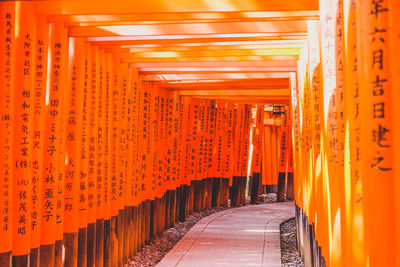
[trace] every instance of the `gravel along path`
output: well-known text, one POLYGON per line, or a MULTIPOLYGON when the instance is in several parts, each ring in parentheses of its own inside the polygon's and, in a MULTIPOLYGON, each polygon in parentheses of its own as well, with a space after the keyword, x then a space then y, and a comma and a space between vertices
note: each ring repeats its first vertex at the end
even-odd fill
POLYGON ((298 252, 297 247, 297 242, 296 225, 295 218, 291 218, 280 225, 281 244, 282 264, 283 267, 304 267, 304 264, 301 259, 298 252))

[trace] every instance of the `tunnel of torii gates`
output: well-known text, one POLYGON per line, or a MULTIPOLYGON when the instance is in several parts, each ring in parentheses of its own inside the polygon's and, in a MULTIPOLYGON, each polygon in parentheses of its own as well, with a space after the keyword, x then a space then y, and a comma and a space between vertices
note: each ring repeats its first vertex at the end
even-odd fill
POLYGON ((0 266, 121 266, 157 234, 192 213, 213 207, 226 206, 230 197, 232 207, 244 204, 247 193, 256 204, 261 193, 278 191, 278 200, 295 198, 299 248, 307 266, 400 266, 400 104, 400 8, 400 0, 330 0, 312 1, 290 0, 271 1, 259 0, 150 0, 76 1, 0 1, 0 155, 0 266))

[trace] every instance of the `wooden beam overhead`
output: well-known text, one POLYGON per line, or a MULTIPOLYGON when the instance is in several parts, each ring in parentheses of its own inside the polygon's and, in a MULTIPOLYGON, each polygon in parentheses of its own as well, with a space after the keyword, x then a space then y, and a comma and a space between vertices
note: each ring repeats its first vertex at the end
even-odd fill
POLYGON ((285 61, 291 61, 298 60, 298 56, 293 55, 289 56, 241 56, 219 57, 195 57, 187 58, 183 57, 157 58, 138 58, 132 55, 121 55, 121 63, 151 63, 174 62, 206 62, 225 61, 229 62, 236 61, 276 61, 280 60, 285 61))
POLYGON ((231 35, 197 35, 175 36, 172 37, 167 35, 161 36, 108 36, 88 37, 86 40, 100 47, 113 47, 117 46, 119 47, 129 45, 173 45, 182 44, 184 45, 194 43, 207 43, 211 42, 215 43, 234 42, 243 42, 274 41, 285 41, 306 42, 306 35, 288 36, 284 35, 276 36, 267 36, 231 35))
POLYGON ((75 15, 86 14, 84 15, 103 14, 122 14, 145 13, 153 13, 182 12, 190 13, 207 12, 240 12, 244 10, 253 12, 274 11, 315 11, 319 10, 319 1, 315 0, 303 1, 305 0, 284 0, 276 1, 254 0, 249 1, 237 0, 199 0, 195 1, 179 0, 151 0, 145 1, 119 0, 117 5, 115 1, 103 0, 86 0, 74 1, 76 0, 64 1, 54 0, 52 1, 39 1, 35 2, 35 10, 36 14, 47 15, 56 14, 75 15))
POLYGON ((277 33, 289 35, 306 34, 308 29, 307 21, 276 21, 274 22, 269 21, 265 22, 239 22, 223 23, 219 22, 211 23, 184 23, 172 24, 150 25, 128 25, 106 26, 94 26, 72 27, 69 28, 69 35, 72 37, 84 37, 107 36, 136 36, 181 35, 189 35, 194 34, 198 35, 217 34, 258 34, 262 33, 266 36, 272 36, 277 33))
POLYGON ((210 96, 212 97, 204 96, 193 96, 193 98, 207 99, 218 100, 222 100, 238 104, 241 103, 252 104, 256 104, 271 105, 287 105, 290 103, 289 98, 273 99, 272 99, 268 97, 264 98, 256 96, 257 97, 237 96, 232 97, 220 96, 210 96))
POLYGON ((306 20, 319 19, 319 11, 282 11, 278 12, 274 11, 237 11, 233 12, 197 12, 193 13, 183 12, 175 12, 159 13, 155 12, 151 13, 139 13, 135 12, 131 14, 82 14, 78 15, 64 14, 56 14, 48 16, 48 22, 62 22, 72 26, 88 26, 111 25, 122 25, 145 24, 181 23, 206 22, 214 22, 218 21, 225 22, 258 21, 294 20, 306 20))
POLYGON ((240 80, 236 81, 233 80, 229 81, 210 81, 188 82, 168 82, 164 81, 155 83, 159 86, 172 89, 173 90, 232 90, 255 89, 289 89, 289 79, 285 78, 275 79, 269 79, 248 79, 244 81, 240 80))
POLYGON ((105 48, 105 52, 110 53, 116 54, 121 53, 137 53, 166 52, 194 52, 194 51, 198 52, 203 53, 211 51, 233 51, 237 50, 252 51, 264 51, 270 49, 278 50, 281 49, 300 49, 304 47, 304 43, 296 44, 289 44, 282 43, 278 44, 266 44, 258 45, 254 44, 244 45, 215 45, 209 44, 201 46, 159 46, 139 47, 131 46, 133 47, 125 46, 120 46, 105 48))
POLYGON ((238 90, 234 91, 230 90, 190 90, 180 91, 179 90, 178 95, 185 96, 210 96, 208 97, 217 96, 242 96, 263 97, 261 98, 267 97, 271 97, 271 100, 273 97, 278 98, 284 98, 289 97, 290 93, 290 89, 271 89, 263 90, 259 89, 261 90, 238 90))
POLYGON ((287 100, 273 100, 255 99, 245 99, 241 98, 243 99, 221 99, 234 104, 241 104, 260 105, 289 105, 291 101, 287 100))
POLYGON ((229 61, 221 62, 223 61, 205 62, 207 61, 199 62, 189 62, 191 61, 183 62, 164 62, 156 63, 158 62, 148 63, 143 62, 131 63, 130 62, 129 67, 146 68, 170 68, 174 67, 179 68, 206 68, 210 67, 217 68, 233 68, 250 67, 254 68, 265 67, 293 67, 297 68, 297 60, 284 60, 274 61, 270 61, 229 61))
POLYGON ((131 57, 139 59, 142 58, 183 58, 206 57, 231 57, 254 56, 299 56, 302 50, 298 48, 278 48, 274 49, 257 49, 239 50, 241 49, 233 50, 222 50, 214 51, 216 50, 202 51, 189 51, 175 52, 171 51, 153 52, 127 53, 113 53, 117 56, 122 58, 131 57))
POLYGON ((291 72, 295 72, 297 68, 293 67, 272 67, 248 68, 244 67, 240 68, 215 68, 209 67, 211 68, 186 68, 188 69, 182 68, 144 68, 139 70, 141 74, 146 75, 169 74, 224 74, 245 73, 258 73, 291 72))
POLYGON ((209 74, 169 74, 143 75, 143 80, 146 81, 185 81, 185 80, 197 82, 201 80, 236 80, 261 79, 263 80, 273 78, 285 78, 290 79, 290 73, 277 73, 237 73, 229 74, 225 73, 209 74))
POLYGON ((200 20, 178 20, 180 19, 164 21, 163 20, 143 21, 120 21, 98 22, 82 22, 66 23, 66 26, 71 27, 88 27, 107 26, 111 26, 134 25, 154 25, 177 24, 182 23, 189 24, 193 24, 201 22, 202 23, 214 23, 218 22, 231 23, 256 22, 284 21, 301 21, 316 20, 320 17, 288 17, 266 18, 253 18, 231 19, 225 19, 215 20, 211 19, 207 20, 208 19, 200 20))

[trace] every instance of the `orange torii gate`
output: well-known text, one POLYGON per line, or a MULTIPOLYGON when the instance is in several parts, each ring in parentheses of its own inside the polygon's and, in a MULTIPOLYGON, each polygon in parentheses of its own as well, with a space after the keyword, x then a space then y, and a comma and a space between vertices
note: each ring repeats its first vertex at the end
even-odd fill
POLYGON ((399 106, 395 102, 399 97, 399 24, 400 4, 396 0, 362 1, 339 0, 319 1, 284 0, 280 1, 204 1, 152 0, 133 4, 129 1, 56 0, 52 1, 0 1, 0 174, 0 266, 88 266, 121 266, 157 234, 192 213, 219 206, 238 206, 246 203, 246 188, 251 194, 253 203, 257 203, 262 192, 279 192, 279 200, 294 198, 296 203, 299 248, 306 263, 318 266, 396 266, 400 264, 399 197, 399 106))

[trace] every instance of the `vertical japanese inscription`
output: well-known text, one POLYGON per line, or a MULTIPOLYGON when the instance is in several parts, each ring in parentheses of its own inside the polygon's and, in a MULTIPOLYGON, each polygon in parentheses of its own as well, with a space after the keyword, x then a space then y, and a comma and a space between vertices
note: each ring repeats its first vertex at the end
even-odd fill
POLYGON ((81 158, 80 150, 82 145, 81 141, 81 136, 84 131, 82 128, 83 98, 84 92, 87 85, 87 74, 88 70, 85 47, 83 40, 76 38, 70 38, 70 50, 73 49, 74 53, 70 54, 69 77, 69 94, 67 108, 66 150, 65 159, 66 157, 64 189, 64 200, 65 204, 64 209, 65 216, 64 223, 64 231, 68 233, 73 233, 78 231, 80 214, 78 205, 79 201, 79 181, 81 158))
POLYGON ((2 60, 0 62, 0 84, 2 84, 2 88, 0 91, 0 155, 1 159, 0 168, 0 234, 2 238, 2 242, 0 242, 0 253, 10 252, 12 248, 12 231, 11 226, 12 192, 13 168, 14 164, 13 159, 13 122, 14 118, 13 111, 14 85, 14 48, 15 44, 14 33, 15 12, 14 7, 14 3, 10 2, 2 2, 0 5, 0 51, 2 60))
POLYGON ((22 5, 16 11, 21 16, 27 16, 28 21, 17 20, 18 30, 18 34, 16 38, 16 50, 21 52, 15 54, 15 87, 14 91, 15 95, 14 102, 14 155, 13 188, 14 202, 13 217, 15 218, 13 222, 13 255, 20 255, 29 254, 31 233, 31 180, 32 152, 31 148, 32 142, 32 110, 33 88, 33 66, 32 57, 34 54, 34 38, 31 27, 24 24, 29 23, 33 23, 32 15, 30 14, 28 6, 22 5))
POLYGON ((101 135, 101 118, 99 109, 99 105, 102 100, 102 81, 100 75, 102 75, 102 69, 99 49, 95 47, 91 47, 90 51, 91 53, 91 83, 88 102, 87 115, 87 122, 89 126, 87 132, 87 138, 88 148, 87 155, 83 156, 88 160, 88 169, 81 169, 81 180, 80 185, 82 192, 86 192, 86 196, 79 199, 83 205, 84 209, 87 209, 87 217, 88 223, 94 223, 95 221, 96 208, 95 204, 96 192, 95 184, 97 179, 101 178, 101 168, 103 161, 99 162, 97 153, 102 153, 97 151, 99 147, 99 143, 98 136, 101 135), (100 122, 100 135, 98 132, 99 128, 98 126, 100 122))
POLYGON ((388 172, 392 171, 391 153, 391 136, 392 136, 390 124, 391 118, 390 96, 390 77, 388 77, 390 61, 389 51, 388 24, 388 1, 382 0, 372 0, 370 6, 370 14, 369 18, 371 23, 369 25, 369 63, 369 81, 370 87, 369 94, 372 100, 371 106, 372 114, 372 118, 371 137, 373 145, 373 153, 370 159, 371 163, 370 167, 381 172, 388 172))
POLYGON ((63 24, 50 24, 50 61, 49 71, 50 81, 46 95, 46 121, 45 128, 43 172, 42 219, 42 228, 48 230, 42 231, 41 238, 41 245, 48 245, 55 242, 56 227, 57 191, 58 167, 60 142, 59 137, 61 121, 61 109, 60 99, 62 96, 62 69, 63 65, 62 54, 63 44, 62 40, 64 36, 65 30, 63 24))
POLYGON ((103 157, 104 139, 105 134, 104 127, 105 92, 106 86, 106 63, 104 52, 100 50, 99 54, 98 67, 98 75, 97 82, 98 86, 96 91, 97 93, 96 108, 95 112, 96 120, 95 133, 96 137, 95 150, 95 175, 93 175, 89 181, 88 186, 89 191, 88 202, 89 210, 93 209, 91 216, 89 216, 89 223, 94 223, 96 219, 99 219, 103 218, 104 212, 103 204, 104 198, 104 190, 103 186, 104 180, 104 166, 105 162, 103 157))
POLYGON ((81 117, 80 118, 81 124, 79 128, 79 153, 78 151, 79 168, 76 174, 77 175, 78 199, 77 204, 79 208, 79 228, 85 228, 87 223, 87 204, 86 200, 87 192, 87 187, 86 187, 88 172, 88 166, 90 158, 89 155, 89 128, 90 118, 89 114, 91 106, 91 90, 92 82, 91 71, 92 73, 91 64, 92 55, 91 52, 91 46, 87 44, 85 46, 84 69, 83 85, 81 94, 81 98, 79 110, 82 111, 77 115, 81 117))
POLYGON ((109 162, 111 163, 110 167, 111 187, 110 198, 111 196, 111 216, 115 216, 118 215, 118 192, 117 163, 117 152, 118 130, 118 114, 119 84, 120 80, 119 73, 120 69, 119 62, 114 62, 114 71, 113 84, 111 98, 111 105, 110 110, 111 114, 111 118, 110 127, 111 125, 110 134, 110 149, 109 162))
POLYGON ((48 25, 45 17, 38 17, 36 20, 37 29, 35 43, 36 41, 36 50, 34 66, 35 83, 33 101, 33 113, 32 156, 32 179, 31 183, 32 197, 31 223, 32 237, 31 248, 36 248, 40 246, 41 214, 43 163, 44 132, 45 106, 46 91, 47 71, 48 41, 48 25))
POLYGON ((111 55, 107 55, 106 58, 105 82, 104 87, 104 107, 103 112, 104 122, 103 127, 104 131, 103 153, 103 162, 104 160, 103 168, 104 166, 103 173, 104 201, 104 219, 106 220, 110 219, 111 213, 110 191, 111 187, 111 181, 109 176, 110 170, 109 156, 110 152, 110 145, 109 147, 110 139, 110 111, 112 80, 112 62, 111 55))

